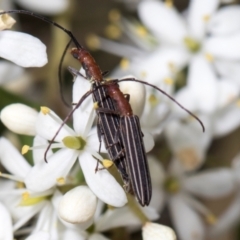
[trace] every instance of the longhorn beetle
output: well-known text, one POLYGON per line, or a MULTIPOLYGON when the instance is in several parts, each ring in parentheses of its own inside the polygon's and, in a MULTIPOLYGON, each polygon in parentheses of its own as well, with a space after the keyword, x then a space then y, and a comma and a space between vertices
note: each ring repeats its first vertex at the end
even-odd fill
MULTIPOLYGON (((61 29, 69 35, 71 39, 75 44, 77 48, 72 49, 71 54, 72 52, 73 57, 79 60, 86 73, 86 76, 92 84, 92 89, 85 94, 79 101, 75 107, 64 121, 63 124, 67 121, 75 109, 79 107, 86 97, 93 93, 93 100, 99 103, 99 108, 97 112, 98 118, 98 129, 100 145, 101 147, 101 136, 102 134, 107 149, 111 158, 115 163, 124 181, 128 187, 128 191, 132 190, 140 204, 143 206, 148 205, 151 199, 152 190, 150 177, 145 150, 143 142, 141 129, 138 117, 133 114, 131 107, 124 95, 120 90, 117 82, 124 81, 136 81, 153 87, 162 93, 167 96, 200 122, 204 132, 204 127, 201 121, 192 113, 186 109, 165 92, 155 86, 140 80, 134 79, 132 78, 120 80, 114 80, 107 82, 104 81, 101 70, 87 50, 84 49, 71 32, 58 24, 44 17, 25 10, 10 10, 12 11, 1 12, 0 14, 11 13, 17 13, 30 15, 52 24, 61 29)), ((60 130, 58 130, 50 143, 52 143, 60 130)), ((45 156, 46 159, 47 150, 45 156)))
MULTIPOLYGON (((57 23, 45 17, 26 10, 10 10, 8 11, 0 12, 0 15, 10 13, 15 13, 29 15, 40 19, 57 27, 69 35, 70 39, 71 39, 67 46, 69 46, 72 41, 78 50, 78 54, 79 60, 84 70, 85 70, 86 76, 90 81, 92 85, 93 101, 98 103, 100 108, 109 109, 115 111, 115 108, 112 99, 106 95, 104 88, 97 88, 101 84, 103 80, 102 73, 99 67, 96 63, 94 59, 87 50, 85 50, 75 37, 72 32, 66 29, 57 23)), ((100 144, 99 151, 101 146, 101 139, 103 138, 106 147, 111 160, 113 160, 124 182, 126 185, 129 181, 128 173, 126 171, 125 162, 126 162, 124 153, 123 148, 121 143, 115 141, 114 137, 119 125, 119 117, 115 115, 106 114, 103 112, 97 112, 98 120, 97 129, 100 144)), ((51 145, 49 145, 45 153, 44 158, 46 162, 47 160, 46 155, 51 145)), ((60 78, 60 70, 58 73, 60 78)), ((54 139, 49 143, 51 144, 54 139)), ((72 52, 73 54, 74 50, 73 48, 72 52)))

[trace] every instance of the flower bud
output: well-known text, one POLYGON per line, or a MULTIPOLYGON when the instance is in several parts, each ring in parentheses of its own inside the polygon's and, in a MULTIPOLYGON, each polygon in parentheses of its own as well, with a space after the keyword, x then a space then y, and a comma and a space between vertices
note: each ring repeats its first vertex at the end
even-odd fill
POLYGON ((27 106, 27 105, 22 104, 19 103, 15 104, 11 104, 2 109, 0 117, 4 125, 10 130, 18 134, 21 134, 28 135, 32 136, 36 134, 35 129, 35 125, 38 114, 38 112, 32 108, 27 106))
POLYGON ((176 240, 176 236, 173 230, 169 227, 155 223, 148 222, 143 226, 142 231, 143 240, 176 240))
POLYGON ((87 221, 92 218, 95 212, 97 203, 97 199, 96 197, 88 187, 84 186, 79 186, 69 191, 64 195, 59 204, 58 211, 60 217, 64 220, 70 223, 83 223, 87 221))

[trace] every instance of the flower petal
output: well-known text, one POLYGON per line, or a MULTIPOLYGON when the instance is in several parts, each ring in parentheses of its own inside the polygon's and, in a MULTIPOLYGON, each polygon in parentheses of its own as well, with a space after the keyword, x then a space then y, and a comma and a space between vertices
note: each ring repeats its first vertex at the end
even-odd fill
POLYGON ((137 78, 142 79, 144 74, 144 80, 159 87, 168 92, 167 90, 168 88, 172 89, 173 85, 169 84, 167 80, 173 78, 175 73, 182 69, 187 63, 190 57, 189 53, 185 49, 173 47, 169 48, 170 47, 160 47, 157 49, 155 49, 153 53, 143 59, 145 60, 140 59, 133 61, 130 68, 133 73, 137 78))
POLYGON ((210 230, 210 236, 219 236, 229 230, 233 228, 233 226, 235 226, 239 219, 240 214, 240 203, 239 205, 240 199, 240 193, 238 193, 234 200, 230 203, 230 205, 227 209, 220 217, 215 225, 210 230))
POLYGON ((213 120, 214 124, 213 125, 213 132, 214 136, 219 137, 223 136, 231 132, 237 128, 240 124, 240 108, 239 104, 235 103, 232 104, 218 112, 214 115, 213 120))
POLYGON ((90 235, 88 239, 89 240, 109 240, 111 239, 107 238, 103 235, 98 233, 93 233, 95 234, 90 235))
POLYGON ((199 40, 202 40, 205 34, 206 26, 208 20, 216 10, 218 8, 219 4, 219 0, 204 1, 200 0, 191 0, 189 6, 188 11, 188 24, 191 36, 192 36, 199 40))
POLYGON ((189 207, 184 200, 184 199, 182 195, 176 195, 173 197, 171 197, 169 202, 170 206, 170 210, 173 220, 173 222, 178 233, 180 238, 186 240, 190 240, 194 239, 203 240, 204 238, 204 232, 205 232, 203 224, 201 221, 200 217, 194 212, 192 208, 189 207), (183 215, 184 217, 184 222, 183 219, 183 215))
POLYGON ((31 166, 30 165, 23 157, 13 145, 6 139, 2 137, 0 140, 0 158, 1 162, 6 169, 11 173, 23 179, 24 179, 27 173, 31 170, 31 166))
MULTIPOLYGON (((73 123, 74 129, 78 135, 82 136, 85 132, 86 125, 88 124, 90 114, 93 108, 92 98, 90 95, 88 98, 84 100, 84 101, 78 109, 74 112, 73 117, 73 123)), ((73 103, 78 103, 81 98, 85 93, 91 89, 90 81, 80 76, 79 76, 75 79, 73 87, 73 103)))
MULTIPOLYGON (((50 113, 45 115, 41 112, 39 114, 36 121, 36 130, 37 134, 43 138, 48 139, 46 140, 51 140, 56 133, 59 129, 61 124, 62 124, 62 120, 51 110, 50 109, 50 113)), ((61 129, 57 136, 56 135, 55 141, 61 142, 64 137, 69 136, 75 136, 76 134, 72 129, 65 124, 61 129)))
POLYGON ((1 120, 7 128, 16 133, 21 134, 33 136, 36 134, 35 127, 36 122, 38 114, 36 110, 23 104, 18 103, 16 104, 11 104, 2 109, 1 114, 1 120))
POLYGON ((23 75, 24 71, 23 68, 19 67, 19 66, 14 64, 10 62, 5 61, 1 61, 0 64, 0 73, 1 71, 0 80, 0 84, 4 86, 6 88, 10 85, 14 85, 15 81, 14 83, 15 80, 19 81, 19 79, 18 78, 23 75))
POLYGON ((219 58, 231 60, 239 60, 240 58, 240 44, 239 46, 240 38, 240 34, 239 32, 235 34, 231 34, 223 37, 221 36, 214 36, 207 38, 204 44, 203 50, 208 54, 212 54, 214 58, 219 58))
MULTIPOLYGON (((27 9, 43 14, 47 15, 58 14, 66 10, 69 4, 70 3, 66 0, 51 0, 50 2, 47 0, 38 1, 26 0, 17 0, 17 3, 27 9)), ((31 21, 30 19, 29 21, 31 21)))
POLYGON ((198 122, 194 120, 188 121, 187 124, 183 123, 179 121, 173 121, 168 124, 165 129, 166 136, 171 148, 178 159, 182 164, 185 170, 190 171, 197 169, 201 166, 204 160, 207 149, 212 139, 211 130, 206 118, 206 129, 210 130, 204 133, 203 133, 201 128, 198 122))
MULTIPOLYGON (((97 223, 96 224, 96 230, 101 232, 104 231, 108 230, 112 228, 121 227, 138 226, 142 225, 140 220, 131 210, 128 206, 125 206, 125 207, 113 210, 109 209, 102 215, 100 217, 97 223)), ((141 209, 146 216, 151 220, 155 220, 159 218, 159 215, 156 210, 150 207, 146 207, 142 208, 141 206, 141 209)))
MULTIPOLYGON (((33 148, 32 153, 33 151, 33 157, 34 165, 35 165, 41 161, 43 161, 43 160, 46 150, 45 148, 39 148, 36 146, 47 146, 49 144, 47 140, 37 135, 34 139, 33 142, 33 148)), ((49 151, 47 153, 47 159, 52 155, 52 151, 50 148, 49 151)))
POLYGON ((13 239, 13 235, 12 222, 11 217, 8 211, 4 205, 0 202, 0 227, 1 225, 0 232, 0 239, 7 240, 11 240, 13 239))
POLYGON ((187 34, 186 25, 181 16, 174 7, 169 7, 165 4, 159 1, 142 1, 138 7, 138 11, 140 18, 147 27, 153 32, 156 37, 169 43, 182 44, 184 38, 187 34))
POLYGON ((217 105, 218 95, 217 78, 215 75, 213 70, 208 62, 204 58, 202 55, 196 55, 192 60, 190 64, 188 79, 188 84, 187 86, 191 88, 191 90, 195 97, 195 101, 197 102, 199 110, 205 112, 209 113, 215 110, 217 105))
POLYGON ((155 144, 154 139, 152 135, 153 134, 151 134, 147 131, 143 129, 142 128, 143 136, 144 134, 143 138, 145 150, 146 153, 152 150, 155 144))
POLYGON ((237 4, 232 6, 228 6, 220 8, 212 17, 209 22, 207 28, 210 33, 210 34, 226 36, 229 34, 233 34, 240 30, 240 8, 237 4))
POLYGON ((30 235, 30 236, 25 239, 26 240, 50 240, 51 238, 50 234, 44 231, 41 231, 34 233, 30 235))
POLYGON ((235 188, 235 184, 233 175, 231 169, 223 168, 221 169, 210 170, 191 176, 190 176, 184 179, 183 184, 184 189, 197 196, 207 198, 214 198, 214 199, 222 197, 228 195, 233 192, 235 188))
POLYGON ((78 152, 71 149, 61 149, 55 153, 49 158, 47 164, 44 160, 36 164, 25 178, 25 183, 28 189, 30 190, 39 192, 40 191, 44 191, 56 185, 57 183, 57 179, 61 178, 65 178, 72 167, 79 153, 78 152))
MULTIPOLYGON (((126 195, 124 191, 111 174, 106 170, 100 170, 95 173, 96 164, 97 164, 96 160, 90 155, 88 153, 84 153, 79 157, 79 161, 85 177, 85 179, 87 183, 90 188, 96 195, 99 198, 104 202, 108 204, 116 207, 120 207, 125 205, 127 201, 126 195)), ((100 164, 99 168, 102 168, 102 165, 100 164)))
POLYGON ((46 47, 40 40, 28 34, 23 33, 19 32, 5 30, 0 32, 0 55, 1 57, 13 62, 18 65, 24 67, 40 67, 44 66, 47 62, 46 47))

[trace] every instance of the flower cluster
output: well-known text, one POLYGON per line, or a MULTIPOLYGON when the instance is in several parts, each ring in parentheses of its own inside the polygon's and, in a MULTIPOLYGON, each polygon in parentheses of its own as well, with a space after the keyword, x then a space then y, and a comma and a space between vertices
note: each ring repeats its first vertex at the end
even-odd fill
MULTIPOLYGON (((0 239, 9 240, 14 238, 63 240, 68 239, 110 239, 117 233, 113 229, 125 227, 127 235, 141 228, 143 240, 165 239, 175 240, 177 235, 184 240, 203 240, 207 237, 217 237, 235 225, 240 214, 239 193, 239 154, 233 159, 231 166, 206 169, 205 165, 210 145, 215 138, 225 136, 238 128, 240 124, 240 74, 240 51, 239 47, 240 33, 240 6, 217 0, 206 1, 198 0, 190 1, 188 8, 182 12, 178 11, 171 0, 142 0, 129 3, 130 8, 134 7, 138 12, 140 22, 124 19, 116 9, 110 12, 111 25, 106 32, 113 38, 120 37, 121 30, 132 41, 132 45, 116 42, 95 36, 88 39, 90 45, 110 52, 123 57, 119 65, 112 73, 112 77, 119 79, 130 75, 154 85, 173 97, 187 109, 199 117, 204 124, 205 133, 198 122, 172 101, 151 87, 134 82, 123 82, 119 84, 122 92, 130 95, 130 101, 134 114, 140 118, 146 153, 155 146, 154 151, 147 155, 152 185, 152 198, 149 206, 141 207, 132 194, 126 192, 112 161, 108 161, 107 146, 99 148, 101 137, 97 124, 95 107, 90 96, 78 106, 80 100, 91 88, 91 83, 81 74, 75 76, 72 91, 73 111, 63 120, 50 108, 43 106, 38 110, 21 103, 10 104, 1 109, 0 119, 7 129, 17 134, 30 136, 32 140, 31 145, 24 145, 20 154, 18 144, 14 144, 5 136, 0 136, 0 239), (235 194, 232 202, 219 219, 204 202, 217 200, 235 194), (175 232, 162 221, 160 215, 167 206, 175 232), (164 138, 169 157, 165 159, 158 149, 164 138), (71 127, 66 123, 71 119, 71 127), (32 156, 24 158, 27 153, 32 156)), ((18 78, 26 67, 43 67, 47 62, 46 47, 40 40, 28 34, 9 30, 15 22, 9 15, 0 15, 0 56, 13 63, 4 61, 0 62, 0 84, 18 78)), ((69 4, 67 0, 51 1, 52 7, 42 1, 36 5, 32 1, 18 0, 19 4, 46 14, 57 14, 65 10, 69 4)))

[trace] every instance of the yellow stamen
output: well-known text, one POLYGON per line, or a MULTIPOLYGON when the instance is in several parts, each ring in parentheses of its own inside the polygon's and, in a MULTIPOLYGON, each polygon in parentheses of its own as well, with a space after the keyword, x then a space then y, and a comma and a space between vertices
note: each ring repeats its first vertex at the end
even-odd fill
POLYGON ((154 106, 158 105, 159 101, 154 94, 151 94, 148 99, 148 100, 150 103, 150 105, 154 106))
POLYGON ((142 71, 140 74, 141 78, 146 78, 147 74, 147 72, 146 71, 142 71))
POLYGON ((30 146, 26 145, 23 146, 21 151, 22 155, 26 154, 28 152, 30 148, 30 146))
POLYGON ((97 35, 93 34, 89 34, 86 38, 86 43, 89 49, 94 50, 96 50, 100 48, 100 41, 97 35))
POLYGON ((108 159, 103 159, 102 163, 105 168, 109 168, 113 165, 113 161, 112 161, 108 159))
POLYGON ((213 62, 214 58, 212 54, 208 53, 207 54, 206 52, 205 57, 209 62, 213 62))
POLYGON ((98 102, 94 102, 93 105, 93 109, 95 109, 95 110, 99 108, 99 106, 98 102))
POLYGON ((205 218, 206 222, 211 225, 215 225, 217 221, 217 220, 216 216, 211 213, 210 213, 206 215, 205 218))
POLYGON ((42 113, 45 115, 49 114, 50 113, 50 109, 47 107, 42 106, 41 108, 40 108, 42 113))
POLYGON ((9 29, 13 26, 13 24, 17 23, 16 22, 12 17, 7 14, 4 14, 0 15, 0 30, 9 29))
POLYGON ((210 19, 210 15, 204 15, 203 17, 203 21, 206 22, 208 22, 210 19))
POLYGON ((130 63, 128 59, 124 58, 120 61, 120 68, 123 70, 125 70, 129 68, 130 63))
POLYGON ((148 33, 147 29, 143 26, 141 25, 140 25, 136 27, 136 32, 138 36, 145 37, 148 33))
POLYGON ((168 65, 169 69, 173 72, 176 72, 176 67, 174 63, 173 62, 169 62, 168 65))
POLYGON ((25 192, 23 193, 22 194, 22 200, 25 201, 30 197, 30 196, 29 192, 25 192))
POLYGON ((121 14, 119 10, 117 9, 113 9, 109 11, 108 15, 109 21, 114 22, 118 22, 120 20, 121 16, 121 14))
POLYGON ((240 106, 240 99, 238 99, 236 103, 239 108, 240 106))
POLYGON ((122 33, 121 29, 116 25, 112 24, 108 25, 105 29, 105 34, 108 38, 113 39, 119 39, 122 33))
POLYGON ((173 85, 174 81, 172 78, 165 78, 164 81, 164 83, 169 85, 173 85))
POLYGON ((173 4, 173 0, 166 0, 165 3, 166 6, 170 8, 173 7, 174 3, 173 4))
POLYGON ((61 185, 65 184, 65 178, 64 177, 60 177, 56 179, 57 183, 61 185))
POLYGON ((17 189, 21 189, 25 188, 25 184, 22 182, 18 182, 20 181, 16 182, 16 187, 17 189))
POLYGON ((86 143, 87 142, 80 137, 66 136, 68 137, 65 137, 62 141, 66 147, 71 148, 69 149, 81 150, 85 147, 86 143))

